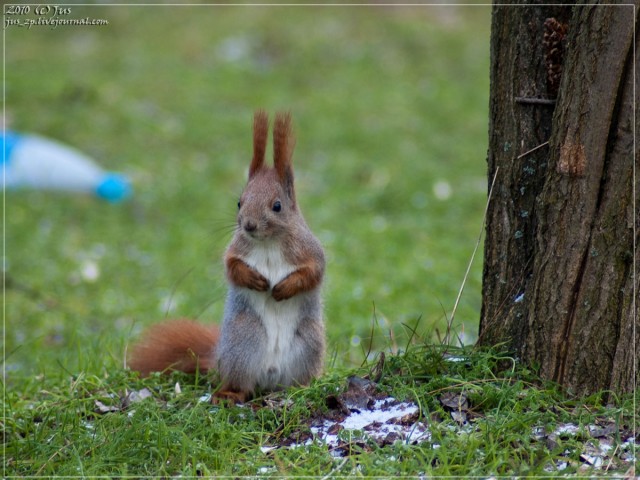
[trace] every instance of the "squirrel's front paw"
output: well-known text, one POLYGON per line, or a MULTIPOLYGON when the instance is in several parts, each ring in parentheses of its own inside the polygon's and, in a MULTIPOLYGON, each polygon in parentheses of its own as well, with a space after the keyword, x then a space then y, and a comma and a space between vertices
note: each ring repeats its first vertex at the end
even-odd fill
POLYGON ((247 287, 254 290, 263 292, 269 290, 269 282, 264 276, 257 272, 253 271, 249 278, 247 283, 247 287))
POLYGON ((294 283, 290 277, 288 277, 283 280, 273 287, 272 296, 276 301, 280 301, 288 299, 294 296, 298 291, 294 283))

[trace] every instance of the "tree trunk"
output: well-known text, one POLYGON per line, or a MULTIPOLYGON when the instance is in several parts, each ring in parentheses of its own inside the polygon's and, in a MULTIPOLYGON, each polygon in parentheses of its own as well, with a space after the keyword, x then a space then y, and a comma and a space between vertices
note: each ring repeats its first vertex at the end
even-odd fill
POLYGON ((634 9, 632 5, 606 6, 595 5, 553 6, 533 5, 521 6, 494 6, 492 20, 490 118, 488 164, 489 182, 498 173, 487 217, 483 282, 483 302, 479 336, 481 345, 506 344, 523 361, 539 368, 543 377, 559 383, 577 395, 609 389, 618 392, 632 392, 639 378, 640 366, 635 348, 639 341, 637 260, 640 225, 633 192, 639 191, 635 167, 639 163, 634 143, 634 62, 638 64, 638 52, 634 50, 634 9))

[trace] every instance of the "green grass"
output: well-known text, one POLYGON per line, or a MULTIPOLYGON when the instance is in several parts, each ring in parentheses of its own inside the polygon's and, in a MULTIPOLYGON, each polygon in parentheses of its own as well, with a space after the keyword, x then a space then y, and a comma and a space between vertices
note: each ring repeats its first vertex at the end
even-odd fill
MULTIPOLYGON (((528 427, 569 417, 553 389, 531 387, 535 381, 522 372, 509 374, 496 367, 496 353, 480 354, 471 370, 450 372, 435 352, 419 345, 434 343, 445 328, 481 225, 487 187, 485 163, 487 142, 489 7, 139 7, 102 5, 72 8, 72 16, 108 19, 108 27, 10 27, 5 30, 5 110, 11 129, 42 134, 82 149, 106 168, 128 173, 136 183, 133 201, 113 206, 88 197, 32 191, 10 191, 5 194, 5 399, 4 440, 7 475, 257 475, 262 466, 274 475, 323 475, 337 468, 336 475, 525 473, 539 471, 552 453, 529 448, 528 427), (308 222, 325 246, 329 260, 324 291, 329 351, 326 374, 312 388, 281 393, 292 400, 291 408, 215 408, 196 400, 211 388, 206 380, 183 376, 141 380, 123 368, 126 349, 143 327, 168 316, 216 322, 221 318, 225 288, 221 258, 230 237, 237 202, 250 157, 252 115, 255 108, 292 110, 298 140, 295 153, 298 197, 308 222), (266 456, 258 448, 305 425, 309 412, 324 409, 324 399, 361 365, 368 351, 404 352, 413 335, 413 353, 390 358, 382 387, 399 397, 419 401, 425 417, 439 410, 434 391, 465 388, 482 415, 478 432, 464 436, 451 434, 446 418, 433 424, 441 448, 390 446, 337 463, 324 448, 280 449, 266 456), (136 392, 146 385, 155 397, 118 412, 97 415, 95 400, 114 406, 127 390, 136 392), (93 281, 82 272, 97 266, 100 275, 93 281), (561 405, 559 413, 541 411, 549 404, 561 405), (450 198, 437 193, 443 185, 451 190, 450 198), (174 393, 177 380, 183 393, 174 393)), ((471 343, 476 336, 480 305, 481 259, 477 257, 456 315, 455 330, 471 343)), ((615 408, 627 412, 624 398, 615 408)), ((604 410, 595 398, 589 405, 604 410)))
MULTIPOLYGON (((323 445, 292 448, 284 446, 266 453, 260 447, 281 445, 283 441, 309 432, 308 417, 328 412, 326 398, 345 388, 345 371, 336 368, 306 389, 294 389, 270 395, 269 402, 259 399, 244 407, 218 407, 199 399, 210 387, 206 379, 178 374, 141 380, 128 372, 116 371, 107 376, 84 374, 32 379, 25 392, 8 391, 7 404, 10 415, 5 425, 6 457, 9 474, 108 476, 186 476, 219 475, 242 476, 322 476, 332 471, 338 476, 448 475, 466 477, 473 475, 555 475, 544 469, 560 460, 569 462, 562 475, 582 473, 580 454, 591 439, 586 433, 558 438, 555 445, 533 438, 533 427, 545 427, 549 433, 564 422, 573 422, 583 429, 598 422, 612 422, 619 434, 638 418, 631 417, 631 400, 620 401, 619 405, 604 405, 597 396, 582 402, 565 398, 551 385, 540 384, 533 373, 515 365, 512 359, 491 351, 478 352, 449 348, 452 353, 465 356, 467 362, 443 362, 442 347, 412 347, 404 355, 388 357, 377 390, 420 405, 421 420, 427 423, 432 434, 431 441, 418 445, 394 444, 382 448, 375 445, 355 445, 351 456, 336 459, 323 445), (438 398, 445 392, 465 393, 470 402, 471 427, 460 427, 441 406, 438 398), (127 390, 147 387, 154 397, 125 407, 121 406, 127 390), (114 408, 113 412, 97 414, 96 401, 114 408), (180 394, 176 392, 175 383, 181 384, 180 394)), ((630 466, 617 460, 608 472, 623 472, 630 466)), ((373 364, 348 372, 361 375, 370 374, 373 364)))

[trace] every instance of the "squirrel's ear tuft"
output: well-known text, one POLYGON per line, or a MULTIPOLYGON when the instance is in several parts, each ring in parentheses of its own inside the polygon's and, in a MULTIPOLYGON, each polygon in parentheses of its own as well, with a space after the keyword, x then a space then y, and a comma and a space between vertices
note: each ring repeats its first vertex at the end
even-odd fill
POLYGON ((249 171, 249 178, 253 177, 256 172, 262 168, 264 164, 269 125, 267 113, 263 110, 258 110, 254 113, 253 134, 253 156, 249 171))
POLYGON ((280 182, 291 199, 295 202, 294 185, 294 179, 292 163, 292 154, 295 143, 291 129, 291 116, 290 112, 283 113, 279 111, 275 118, 273 135, 274 141, 274 165, 280 182))

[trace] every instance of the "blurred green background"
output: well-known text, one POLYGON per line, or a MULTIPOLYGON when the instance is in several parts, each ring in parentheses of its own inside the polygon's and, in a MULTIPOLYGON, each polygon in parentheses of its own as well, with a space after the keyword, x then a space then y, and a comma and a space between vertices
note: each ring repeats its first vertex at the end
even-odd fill
MULTIPOLYGON (((213 323, 221 319, 225 289, 221 256, 231 237, 237 201, 250 159, 253 110, 292 110, 297 140, 294 157, 299 201, 308 223, 326 247, 328 267, 324 291, 329 348, 328 365, 359 365, 368 350, 404 348, 413 325, 424 340, 437 341, 436 329, 443 333, 481 227, 487 188, 486 169, 490 6, 360 6, 356 7, 268 6, 72 6, 70 17, 107 19, 108 26, 9 27, 5 29, 5 124, 14 130, 44 135, 83 150, 105 168, 126 173, 134 180, 135 196, 128 202, 112 205, 87 196, 35 191, 5 192, 6 368, 19 376, 57 371, 98 373, 122 367, 126 346, 145 326, 166 317, 193 317, 213 323)), ((481 249, 472 268, 455 320, 456 331, 469 343, 474 341, 479 317, 482 261, 481 249)))

